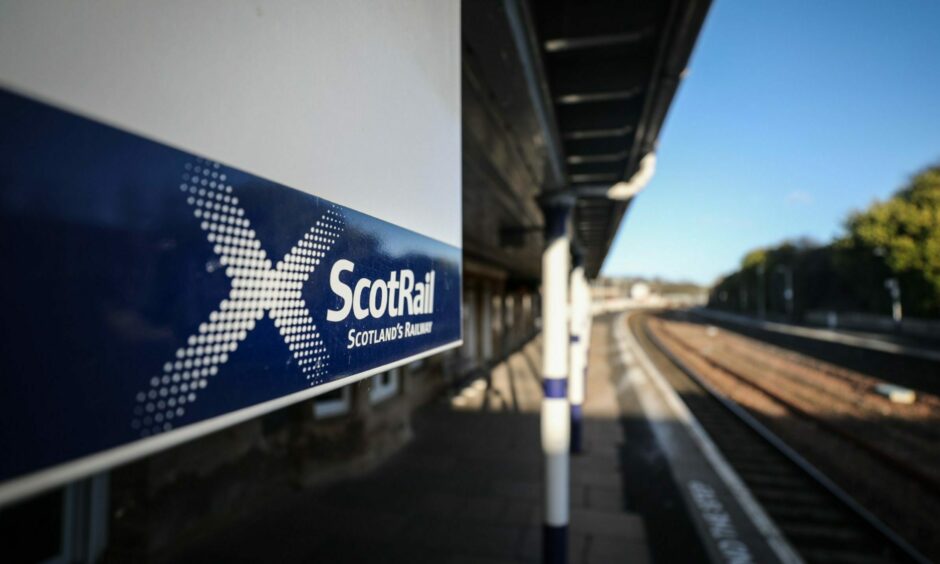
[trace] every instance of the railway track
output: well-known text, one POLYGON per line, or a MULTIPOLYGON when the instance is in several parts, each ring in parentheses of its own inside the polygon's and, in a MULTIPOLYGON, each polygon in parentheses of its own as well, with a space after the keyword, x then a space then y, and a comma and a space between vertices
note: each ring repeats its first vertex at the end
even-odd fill
MULTIPOLYGON (((904 442, 915 441, 927 442, 932 448, 940 443, 940 421, 937 416, 940 411, 940 397, 925 393, 918 394, 916 410, 923 419, 912 418, 899 422, 890 417, 897 408, 876 392, 878 379, 864 376, 855 372, 793 352, 783 348, 731 332, 734 336, 733 341, 725 344, 725 350, 766 372, 792 379, 796 379, 829 401, 863 409, 867 417, 881 424, 897 428, 896 439, 904 442), (840 397, 839 392, 833 393, 832 386, 826 387, 813 381, 820 375, 835 383, 841 392, 848 392, 846 397, 840 397)), ((940 460, 936 460, 928 466, 940 466, 940 460)), ((692 319, 708 320, 692 314, 692 319)), ((826 405, 827 410, 831 410, 832 406, 826 405)))
MULTIPOLYGON (((661 330, 675 346, 689 354, 695 356, 708 366, 728 375, 741 384, 748 387, 769 398, 790 412, 810 421, 816 426, 834 434, 887 465, 897 472, 918 483, 935 494, 940 494, 940 481, 935 473, 931 473, 922 466, 913 464, 902 455, 884 448, 882 444, 865 436, 865 429, 854 429, 843 423, 835 423, 820 414, 835 411, 836 404, 843 402, 851 404, 851 400, 835 397, 823 397, 822 401, 815 401, 811 407, 806 401, 798 401, 790 396, 802 390, 778 390, 773 387, 780 384, 776 381, 764 384, 761 379, 749 375, 746 370, 736 368, 733 363, 717 359, 712 355, 703 354, 694 345, 663 326, 661 330)), ((774 368, 766 364, 754 364, 760 372, 771 372, 774 368)), ((826 391, 821 387, 810 390, 815 394, 822 396, 826 391)), ((905 436, 891 436, 892 441, 903 441, 905 436)), ((924 451, 927 447, 926 443, 916 444, 924 451)), ((865 411, 866 416, 872 415, 865 411)))
POLYGON ((847 345, 815 340, 810 338, 773 332, 769 330, 741 325, 697 315, 693 312, 691 316, 707 323, 770 345, 777 348, 781 347, 801 353, 805 357, 813 357, 828 363, 842 366, 855 371, 864 372, 878 379, 935 395, 940 397, 940 381, 935 376, 939 365, 936 361, 878 351, 861 349, 847 345))
POLYGON ((745 409, 720 392, 694 370, 649 329, 646 314, 630 316, 630 327, 640 344, 712 438, 722 453, 796 550, 808 562, 842 563, 907 562, 931 562, 925 556, 849 495, 824 473, 811 464, 792 447, 745 409))

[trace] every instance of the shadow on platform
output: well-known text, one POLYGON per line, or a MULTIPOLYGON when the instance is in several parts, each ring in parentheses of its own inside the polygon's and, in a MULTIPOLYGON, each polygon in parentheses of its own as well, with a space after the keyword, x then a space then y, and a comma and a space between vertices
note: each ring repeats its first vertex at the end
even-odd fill
MULTIPOLYGON (((413 422, 415 440, 386 463, 364 476, 325 487, 306 489, 271 501, 265 507, 234 519, 227 527, 190 539, 162 560, 169 562, 311 562, 541 562, 542 457, 539 437, 540 367, 541 340, 536 339, 460 392, 418 412, 413 422)), ((670 475, 668 463, 653 438, 639 404, 629 389, 618 389, 620 362, 611 341, 611 317, 594 324, 584 427, 585 454, 572 456, 570 562, 632 562, 705 560, 703 549, 670 475)))

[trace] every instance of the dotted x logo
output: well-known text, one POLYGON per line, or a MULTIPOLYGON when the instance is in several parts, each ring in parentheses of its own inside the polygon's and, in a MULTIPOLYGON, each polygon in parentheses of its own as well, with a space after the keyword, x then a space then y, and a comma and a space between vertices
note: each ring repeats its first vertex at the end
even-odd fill
POLYGON ((173 429, 173 420, 183 416, 187 406, 195 402, 203 389, 266 313, 271 318, 307 379, 314 385, 327 373, 329 357, 302 296, 303 286, 344 229, 344 220, 335 205, 328 209, 281 260, 273 267, 252 227, 219 164, 198 158, 194 163, 186 163, 180 187, 200 224, 231 284, 229 294, 176 352, 175 358, 166 362, 161 373, 151 378, 149 388, 137 393, 132 427, 144 437, 173 429))

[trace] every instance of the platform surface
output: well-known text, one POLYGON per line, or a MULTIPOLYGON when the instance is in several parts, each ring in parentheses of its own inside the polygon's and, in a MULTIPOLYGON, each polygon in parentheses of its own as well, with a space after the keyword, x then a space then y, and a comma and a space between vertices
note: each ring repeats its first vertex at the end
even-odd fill
MULTIPOLYGON (((542 457, 539 440, 540 364, 541 343, 537 338, 478 381, 413 415, 414 441, 370 474, 330 486, 297 492, 235 521, 223 530, 197 538, 166 559, 190 562, 311 562, 541 562, 542 457)), ((653 416, 661 428, 651 424, 638 392, 637 365, 625 365, 622 337, 613 330, 620 316, 608 315, 594 322, 585 414, 585 453, 572 458, 569 562, 704 562, 721 560, 720 537, 709 531, 706 521, 729 518, 735 527, 736 542, 745 543, 754 561, 773 561, 763 540, 674 414, 661 405, 653 416), (724 513, 710 516, 702 503, 719 503, 724 513), (674 437, 666 449, 662 442, 663 424, 674 437)))
POLYGON ((843 328, 826 328, 764 320, 748 316, 705 308, 696 308, 691 312, 702 317, 771 332, 891 354, 912 357, 940 363, 940 340, 903 334, 893 334, 868 332, 843 328))

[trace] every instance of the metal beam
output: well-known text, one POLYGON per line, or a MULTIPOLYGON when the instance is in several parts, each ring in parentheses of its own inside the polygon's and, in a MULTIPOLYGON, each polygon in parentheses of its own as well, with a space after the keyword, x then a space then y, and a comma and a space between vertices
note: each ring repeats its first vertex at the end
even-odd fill
POLYGON ((575 183, 582 182, 615 182, 619 179, 619 175, 610 173, 606 173, 602 174, 577 174, 571 175, 571 182, 575 183))
POLYGON ((527 3, 523 0, 503 0, 508 21, 521 64, 528 92, 546 145, 548 162, 549 176, 546 180, 546 189, 551 190, 563 189, 568 184, 563 159, 563 152, 548 83, 542 64, 538 43, 535 37, 535 27, 528 10, 527 3))
POLYGON ((579 130, 568 131, 563 134, 564 139, 573 140, 596 139, 625 136, 634 130, 632 125, 627 125, 620 128, 607 129, 579 130))
POLYGON ((602 163, 616 162, 627 158, 628 154, 626 151, 615 153, 609 153, 589 155, 572 155, 566 158, 567 164, 579 164, 602 163))
POLYGON ((568 38, 559 38, 546 41, 544 47, 547 53, 558 53, 585 49, 617 46, 630 44, 645 40, 653 35, 656 30, 651 27, 633 32, 568 38))
POLYGON ((640 86, 625 90, 590 93, 576 93, 561 95, 556 98, 556 103, 563 105, 567 105, 602 102, 626 100, 634 98, 641 94, 643 90, 640 86))

